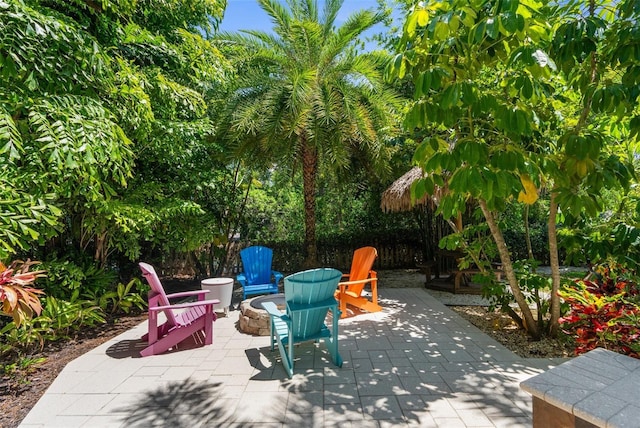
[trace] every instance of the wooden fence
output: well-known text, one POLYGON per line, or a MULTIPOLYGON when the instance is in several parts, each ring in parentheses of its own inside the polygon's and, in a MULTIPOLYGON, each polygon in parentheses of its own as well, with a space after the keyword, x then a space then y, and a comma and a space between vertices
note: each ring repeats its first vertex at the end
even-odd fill
MULTIPOLYGON (((347 246, 343 245, 332 245, 324 243, 318 243, 318 257, 319 265, 325 267, 332 267, 347 272, 350 268, 354 250, 364 246, 374 246, 378 252, 378 257, 374 265, 374 269, 381 270, 386 269, 415 268, 417 263, 422 262, 423 256, 422 245, 418 239, 404 239, 393 242, 382 242, 374 240, 370 242, 360 242, 356 244, 347 246)), ((303 245, 299 245, 265 244, 274 250, 273 267, 283 272, 295 272, 302 269, 304 257, 303 245)))
MULTIPOLYGON (((317 245, 319 266, 336 268, 344 272, 349 270, 354 251, 358 248, 371 245, 377 249, 378 256, 374 264, 375 270, 416 268, 417 264, 423 263, 424 259, 434 260, 440 238, 451 232, 449 225, 440 217, 426 217, 420 219, 421 228, 391 232, 376 235, 375 233, 352 239, 340 237, 334 242, 327 240, 320 240, 317 245)), ((263 242, 234 242, 229 251, 226 265, 221 276, 234 276, 242 270, 239 254, 240 249, 250 245, 263 245, 273 249, 273 269, 287 274, 303 270, 304 253, 303 244, 263 242)), ((199 257, 196 253, 189 257, 174 254, 170 256, 164 256, 159 264, 165 267, 162 271, 169 276, 182 275, 195 276, 197 271, 194 267, 193 256, 199 257)), ((218 269, 221 261, 217 260, 215 262, 218 269)))

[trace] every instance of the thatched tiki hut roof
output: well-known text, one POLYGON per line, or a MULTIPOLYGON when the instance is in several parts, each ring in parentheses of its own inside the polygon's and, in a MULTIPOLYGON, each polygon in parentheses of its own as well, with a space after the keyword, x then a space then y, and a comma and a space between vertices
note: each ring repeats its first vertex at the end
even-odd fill
POLYGON ((411 197, 411 184, 423 177, 423 172, 421 167, 414 167, 399 178, 388 188, 383 193, 381 199, 381 209, 385 212, 399 212, 412 210, 414 207, 427 204, 432 205, 434 202, 431 195, 426 195, 418 201, 412 202, 411 197))
MULTIPOLYGON (((433 195, 426 195, 418 201, 411 201, 411 185, 420 178, 424 177, 424 173, 421 167, 414 167, 399 178, 388 188, 383 193, 381 199, 381 209, 385 212, 396 212, 409 211, 418 206, 427 206, 431 209, 434 210, 446 188, 442 188, 436 185, 433 195)), ((455 223, 450 223, 455 230, 462 230, 462 213, 459 213, 455 223)))

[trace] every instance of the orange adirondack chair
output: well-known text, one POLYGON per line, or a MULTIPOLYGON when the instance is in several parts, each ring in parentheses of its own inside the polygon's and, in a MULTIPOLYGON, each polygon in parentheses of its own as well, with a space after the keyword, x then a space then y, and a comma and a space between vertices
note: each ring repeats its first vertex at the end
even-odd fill
POLYGON ((345 317, 347 312, 347 305, 349 305, 370 312, 382 311, 382 307, 378 304, 377 285, 377 273, 371 269, 377 256, 377 250, 373 247, 363 247, 356 250, 353 257, 350 273, 342 276, 348 280, 338 283, 339 288, 334 295, 339 302, 339 308, 342 314, 341 317, 345 317), (370 301, 363 293, 366 284, 370 284, 372 296, 370 301))
POLYGON ((213 343, 213 323, 216 319, 216 315, 213 309, 214 304, 220 303, 218 299, 204 300, 204 296, 209 290, 197 290, 171 294, 167 295, 153 267, 146 263, 140 262, 139 266, 141 270, 151 288, 149 292, 149 320, 148 333, 141 338, 148 342, 148 346, 140 352, 142 357, 160 354, 174 347, 188 337, 193 335, 196 340, 202 342, 205 346, 213 343), (198 296, 198 301, 194 302, 178 304, 171 304, 168 299, 189 296, 198 296), (167 319, 163 324, 158 325, 158 318, 159 312, 164 312, 167 319))

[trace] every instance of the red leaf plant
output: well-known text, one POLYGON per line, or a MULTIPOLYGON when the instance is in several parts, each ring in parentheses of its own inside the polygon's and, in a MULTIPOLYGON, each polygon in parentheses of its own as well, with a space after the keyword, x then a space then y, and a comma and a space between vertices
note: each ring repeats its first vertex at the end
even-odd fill
POLYGON ((575 337, 577 346, 575 350, 576 354, 581 354, 600 347, 640 359, 640 344, 637 340, 640 336, 640 295, 637 282, 630 273, 619 267, 602 266, 597 270, 594 280, 578 280, 573 287, 561 291, 560 295, 570 306, 569 312, 559 320, 564 332, 575 337))
POLYGON ((42 309, 38 295, 43 294, 42 290, 36 289, 31 286, 37 278, 45 276, 43 270, 30 271, 30 267, 38 263, 28 260, 25 262, 19 260, 12 262, 8 268, 0 262, 0 313, 12 317, 16 326, 20 326, 21 323, 35 315, 39 315, 42 309))

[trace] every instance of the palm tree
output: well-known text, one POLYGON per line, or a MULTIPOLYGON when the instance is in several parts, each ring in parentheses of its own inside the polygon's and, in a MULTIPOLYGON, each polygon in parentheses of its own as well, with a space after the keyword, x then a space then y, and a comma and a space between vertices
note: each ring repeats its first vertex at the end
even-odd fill
POLYGON ((399 98, 384 82, 383 71, 388 55, 378 52, 358 52, 355 46, 363 32, 382 21, 386 15, 369 10, 355 12, 338 28, 335 23, 344 0, 326 0, 321 14, 316 0, 287 0, 286 6, 275 0, 257 0, 273 21, 273 33, 258 31, 245 31, 235 34, 221 34, 219 38, 229 43, 237 71, 237 85, 227 104, 227 132, 232 134, 242 153, 250 155, 253 163, 259 161, 302 169, 305 218, 305 266, 317 266, 315 203, 316 181, 321 166, 327 165, 337 170, 349 168, 354 157, 367 159, 374 168, 384 167, 385 151, 384 138, 392 132, 399 98))

